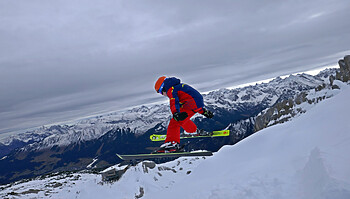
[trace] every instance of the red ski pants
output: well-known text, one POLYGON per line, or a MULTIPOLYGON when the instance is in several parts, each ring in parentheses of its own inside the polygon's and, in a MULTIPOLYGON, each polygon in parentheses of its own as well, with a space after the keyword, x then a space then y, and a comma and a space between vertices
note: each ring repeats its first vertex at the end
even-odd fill
POLYGON ((180 112, 185 112, 189 115, 188 116, 185 120, 181 121, 176 121, 176 120, 172 118, 170 121, 167 131, 167 134, 165 142, 169 142, 174 141, 178 143, 180 143, 180 128, 182 127, 185 131, 189 133, 193 133, 196 132, 197 128, 197 127, 194 122, 189 119, 197 112, 192 111, 194 110, 198 107, 194 104, 192 103, 188 103, 186 104, 180 108, 180 112))

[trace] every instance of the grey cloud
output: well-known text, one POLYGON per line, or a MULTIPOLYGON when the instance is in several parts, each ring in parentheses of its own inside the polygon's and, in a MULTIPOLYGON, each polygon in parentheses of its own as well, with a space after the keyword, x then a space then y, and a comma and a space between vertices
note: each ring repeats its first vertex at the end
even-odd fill
POLYGON ((0 133, 86 116, 91 113, 121 109, 127 106, 164 99, 154 93, 153 84, 157 77, 166 74, 180 77, 186 82, 195 85, 202 91, 254 81, 311 69, 334 63, 349 50, 348 44, 350 39, 349 12, 350 4, 345 0, 316 0, 306 1, 296 0, 276 1, 272 0, 258 1, 193 1, 125 1, 101 0, 97 5, 95 1, 70 1, 66 0, 50 1, 37 0, 31 1, 14 1, 0 1, 0 133))

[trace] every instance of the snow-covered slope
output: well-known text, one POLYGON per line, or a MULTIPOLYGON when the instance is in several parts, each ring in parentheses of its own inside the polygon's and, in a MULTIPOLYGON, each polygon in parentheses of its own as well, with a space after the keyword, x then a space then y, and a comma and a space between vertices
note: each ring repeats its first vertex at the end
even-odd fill
MULTIPOLYGON (((257 198, 262 199, 266 198, 291 199, 299 198, 304 199, 346 199, 350 198, 350 130, 349 116, 350 112, 350 88, 346 87, 339 94, 332 98, 326 99, 303 114, 291 121, 264 129, 233 146, 225 146, 211 157, 205 159, 201 158, 182 158, 165 164, 149 166, 144 162, 128 169, 118 182, 110 183, 103 183, 100 176, 96 174, 77 173, 66 176, 61 175, 39 179, 28 182, 5 186, 1 186, 1 197, 18 197, 29 198, 35 196, 45 198, 113 198, 176 199, 180 198, 189 199, 224 199, 235 198, 246 199, 257 198)), ((118 169, 125 169, 123 166, 118 169)))
POLYGON ((233 146, 226 146, 213 156, 202 163, 184 180, 177 182, 170 188, 154 194, 151 190, 147 198, 224 198, 309 198, 340 198, 345 199, 350 198, 350 129, 349 117, 350 113, 350 89, 347 89, 338 95, 321 103, 303 115, 290 122, 265 129, 233 146))

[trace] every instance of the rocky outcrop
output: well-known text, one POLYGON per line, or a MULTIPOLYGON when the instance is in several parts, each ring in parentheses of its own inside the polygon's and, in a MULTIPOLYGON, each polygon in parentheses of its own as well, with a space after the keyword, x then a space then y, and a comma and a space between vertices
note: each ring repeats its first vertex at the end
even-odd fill
MULTIPOLYGON (((308 92, 302 92, 293 99, 288 99, 275 104, 271 107, 263 111, 257 116, 254 119, 255 123, 254 124, 254 133, 269 126, 271 126, 279 123, 283 123, 294 117, 299 114, 306 112, 301 108, 297 106, 306 102, 309 104, 313 104, 323 100, 332 96, 330 96, 319 94, 321 95, 317 95, 317 93, 325 89, 340 89, 339 86, 334 83, 335 79, 344 82, 348 82, 350 79, 350 55, 346 55, 343 60, 342 58, 338 63, 341 69, 337 69, 335 76, 331 74, 328 78, 329 80, 329 84, 323 83, 316 87, 315 86, 314 92, 315 92, 312 96, 308 96, 308 92)), ((323 76, 322 74, 318 76, 323 76)))
MULTIPOLYGON (((283 123, 288 121, 292 118, 296 116, 306 112, 306 110, 302 107, 305 107, 305 104, 310 104, 308 105, 316 104, 325 99, 333 96, 332 92, 326 92, 334 89, 339 89, 338 85, 334 84, 334 79, 335 81, 334 75, 330 75, 328 78, 330 80, 328 84, 326 81, 318 86, 317 86, 312 90, 304 91, 297 94, 294 98, 290 98, 279 102, 261 112, 253 119, 254 123, 254 133, 265 128, 276 124, 283 123)), ((326 76, 323 77, 326 79, 326 76)))
POLYGON ((288 99, 276 104, 270 108, 267 109, 260 114, 255 118, 254 131, 256 132, 265 128, 279 123, 283 123, 287 121, 296 115, 304 112, 304 110, 300 109, 296 109, 294 108, 295 106, 305 102, 309 99, 306 98, 307 94, 305 92, 301 92, 295 99, 288 99))
POLYGON ((350 79, 350 55, 348 55, 344 57, 344 59, 339 60, 338 63, 340 67, 339 71, 337 71, 336 75, 336 79, 341 81, 344 82, 348 82, 350 79))

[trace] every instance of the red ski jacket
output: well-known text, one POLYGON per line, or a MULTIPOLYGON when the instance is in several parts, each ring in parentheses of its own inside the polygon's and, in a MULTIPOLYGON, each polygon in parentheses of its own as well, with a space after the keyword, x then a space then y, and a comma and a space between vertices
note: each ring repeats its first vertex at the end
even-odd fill
POLYGON ((166 78, 164 81, 164 88, 170 100, 170 107, 171 111, 174 115, 175 112, 180 112, 180 109, 192 110, 194 112, 203 113, 204 102, 203 101, 203 97, 197 90, 186 84, 181 83, 181 81, 174 77, 170 77, 172 78, 166 78))

